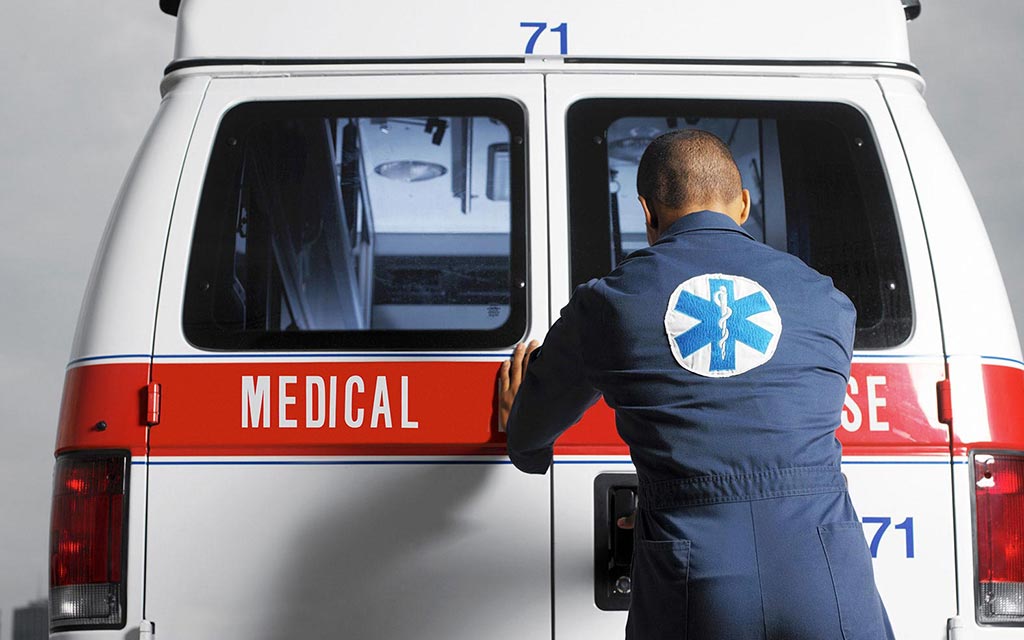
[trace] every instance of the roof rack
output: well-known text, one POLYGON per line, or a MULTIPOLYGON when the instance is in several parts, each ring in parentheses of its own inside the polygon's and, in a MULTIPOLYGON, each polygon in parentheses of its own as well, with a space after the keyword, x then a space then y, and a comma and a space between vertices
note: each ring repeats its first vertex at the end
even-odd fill
MULTIPOLYGON (((907 20, 913 20, 920 16, 922 8, 920 0, 901 0, 907 20)), ((181 0, 159 0, 159 5, 161 10, 168 15, 177 16, 181 0)))

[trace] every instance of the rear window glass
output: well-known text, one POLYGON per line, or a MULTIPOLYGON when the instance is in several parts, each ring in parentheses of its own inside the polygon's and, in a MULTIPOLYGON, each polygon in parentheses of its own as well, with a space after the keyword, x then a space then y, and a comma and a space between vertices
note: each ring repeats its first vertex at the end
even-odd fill
POLYGON ((225 115, 214 143, 195 228, 186 287, 183 324, 187 340, 200 347, 216 349, 452 348, 501 347, 515 343, 525 331, 525 162, 522 109, 514 102, 495 99, 448 100, 267 102, 240 104, 225 115))
POLYGON ((899 231, 888 184, 870 127, 862 114, 851 106, 828 103, 745 102, 597 99, 578 102, 570 108, 568 118, 571 266, 571 281, 575 285, 606 274, 627 254, 647 245, 642 210, 637 200, 636 176, 639 160, 646 146, 657 136, 670 130, 696 128, 713 132, 729 145, 752 199, 751 215, 744 228, 755 238, 794 255, 833 280, 857 307, 856 348, 866 349, 892 347, 904 342, 912 332, 911 300, 899 231))

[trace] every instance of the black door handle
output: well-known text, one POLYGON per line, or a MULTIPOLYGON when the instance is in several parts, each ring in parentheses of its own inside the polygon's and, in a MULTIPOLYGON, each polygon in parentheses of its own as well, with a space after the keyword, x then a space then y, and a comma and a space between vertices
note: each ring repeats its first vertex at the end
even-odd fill
POLYGON ((620 528, 617 523, 618 519, 632 515, 635 511, 637 480, 636 475, 631 473, 606 473, 596 476, 594 485, 595 529, 595 604, 601 610, 625 610, 629 609, 631 586, 630 578, 633 549, 633 530, 620 528))
POLYGON ((628 569, 631 565, 633 549, 633 542, 632 529, 624 529, 618 525, 618 519, 633 516, 636 506, 636 495, 635 488, 623 487, 613 487, 610 520, 610 528, 612 539, 612 562, 614 566, 628 569))

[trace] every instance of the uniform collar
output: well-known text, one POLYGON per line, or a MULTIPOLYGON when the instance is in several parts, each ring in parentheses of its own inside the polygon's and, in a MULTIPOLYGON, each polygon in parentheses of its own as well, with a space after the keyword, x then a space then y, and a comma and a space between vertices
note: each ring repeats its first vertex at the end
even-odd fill
POLYGON ((691 231, 704 230, 713 230, 739 232, 753 241, 754 238, 726 214, 710 210, 703 210, 685 215, 671 224, 663 236, 675 235, 691 231))

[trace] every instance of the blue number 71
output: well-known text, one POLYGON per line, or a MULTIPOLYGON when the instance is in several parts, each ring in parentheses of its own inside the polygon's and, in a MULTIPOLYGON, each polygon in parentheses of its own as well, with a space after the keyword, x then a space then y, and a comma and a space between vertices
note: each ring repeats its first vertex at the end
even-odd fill
MULTIPOLYGON (((881 539, 884 533, 891 524, 892 520, 890 517, 862 517, 864 524, 876 524, 880 525, 873 537, 869 546, 872 558, 877 557, 878 550, 881 539)), ((915 558, 914 545, 913 522, 913 517, 907 517, 899 524, 895 525, 894 529, 903 530, 905 535, 905 557, 910 558, 915 558)))
MULTIPOLYGON (((547 28, 547 23, 541 22, 520 22, 521 28, 531 28, 536 29, 528 41, 525 48, 525 54, 533 54, 536 43, 540 36, 547 28)), ((560 55, 567 55, 567 23, 562 23, 550 31, 560 34, 560 55)))

